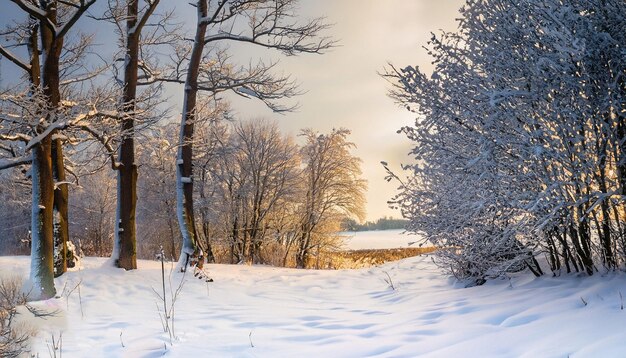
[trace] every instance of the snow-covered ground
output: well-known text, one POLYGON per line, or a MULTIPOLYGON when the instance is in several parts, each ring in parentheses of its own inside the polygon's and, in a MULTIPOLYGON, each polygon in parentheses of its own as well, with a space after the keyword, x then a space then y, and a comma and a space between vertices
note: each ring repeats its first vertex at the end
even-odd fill
POLYGON ((421 237, 413 234, 404 233, 404 230, 381 230, 379 231, 343 232, 339 234, 344 237, 344 247, 349 250, 372 249, 385 249, 396 248, 417 247, 418 243, 412 244, 415 242, 420 241, 421 237))
MULTIPOLYGON (((104 258, 85 258, 81 270, 68 273, 57 280, 59 291, 66 287, 63 297, 41 303, 47 308, 59 310, 57 317, 34 321, 42 328, 33 348, 40 357, 47 357, 52 335, 58 338, 61 330, 63 357, 300 357, 568 357, 620 357, 626 354, 626 311, 622 310, 620 294, 626 295, 626 274, 608 274, 587 278, 572 276, 534 278, 528 274, 521 274, 510 279, 490 282, 483 286, 467 288, 438 272, 429 257, 422 256, 361 270, 317 271, 238 265, 207 265, 215 281, 209 284, 188 275, 175 307, 175 338, 171 344, 168 335, 163 332, 153 290, 161 291, 160 262, 140 261, 138 270, 126 272, 108 267, 104 258), (387 272, 396 290, 385 281, 387 272), (80 281, 80 289, 67 294, 80 281)), ((0 257, 0 267, 4 270, 27 274, 28 257, 0 257)), ((175 273, 172 277, 175 286, 183 276, 175 273)))

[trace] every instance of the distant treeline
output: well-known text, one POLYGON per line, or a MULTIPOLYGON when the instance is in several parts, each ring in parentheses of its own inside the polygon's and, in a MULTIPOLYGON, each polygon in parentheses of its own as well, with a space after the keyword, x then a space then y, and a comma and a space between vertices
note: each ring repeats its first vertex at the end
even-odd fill
POLYGON ((408 221, 403 219, 397 219, 390 217, 384 217, 374 221, 368 221, 362 224, 359 223, 352 219, 348 219, 343 222, 342 229, 345 231, 368 231, 379 230, 400 229, 404 229, 408 221))

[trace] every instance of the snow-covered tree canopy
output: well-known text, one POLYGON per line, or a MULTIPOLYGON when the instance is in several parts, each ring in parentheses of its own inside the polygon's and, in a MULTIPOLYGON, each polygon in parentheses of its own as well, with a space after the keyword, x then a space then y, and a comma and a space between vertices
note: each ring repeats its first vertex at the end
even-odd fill
POLYGON ((626 192, 626 128, 624 103, 626 94, 624 49, 626 45, 626 3, 616 0, 516 1, 469 0, 462 9, 458 32, 432 36, 428 49, 436 67, 430 76, 416 67, 390 68, 386 75, 395 85, 390 95, 417 115, 415 126, 401 129, 415 144, 412 154, 417 162, 405 168, 411 172, 394 201, 411 221, 410 230, 424 232, 432 243, 440 247, 439 262, 459 277, 471 277, 479 281, 527 266, 537 274, 543 273, 533 257, 546 254, 551 271, 584 271, 591 275, 600 265, 611 269, 623 266, 626 258, 626 214, 623 196, 626 192))

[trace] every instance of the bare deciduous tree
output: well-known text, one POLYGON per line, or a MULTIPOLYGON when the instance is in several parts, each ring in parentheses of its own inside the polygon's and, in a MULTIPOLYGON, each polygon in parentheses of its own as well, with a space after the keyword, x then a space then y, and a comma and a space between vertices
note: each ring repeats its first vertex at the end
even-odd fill
MULTIPOLYGON (((349 150, 355 145, 347 140, 350 131, 346 129, 333 130, 330 134, 320 134, 308 128, 301 133, 307 141, 301 151, 302 158, 306 166, 303 178, 306 184, 306 197, 301 214, 301 228, 297 244, 296 263, 298 267, 306 267, 312 250, 316 247, 320 247, 324 243, 315 240, 317 230, 328 226, 330 221, 337 220, 343 215, 355 217, 362 221, 365 215, 364 207, 365 203, 364 194, 368 184, 361 178, 360 159, 352 155, 349 150)), ((319 235, 324 238, 328 235, 319 235)))
POLYGON ((327 27, 321 19, 316 19, 300 24, 293 22, 296 0, 255 0, 233 1, 224 0, 213 2, 198 0, 193 4, 197 10, 197 25, 193 44, 190 48, 182 48, 177 51, 179 61, 168 76, 160 79, 184 84, 183 110, 180 128, 179 149, 177 156, 177 199, 178 219, 183 240, 182 251, 178 265, 183 271, 192 260, 196 261, 199 254, 193 202, 193 156, 194 128, 196 121, 197 94, 202 91, 214 96, 226 91, 233 91, 241 96, 259 99, 273 110, 280 112, 293 109, 279 105, 278 100, 299 94, 294 84, 288 77, 271 75, 275 63, 266 64, 262 61, 246 67, 233 64, 223 43, 234 42, 278 50, 287 56, 302 53, 320 53, 332 46, 332 41, 319 35, 327 27))
MULTIPOLYGON (((62 139, 56 135, 58 130, 67 126, 67 119, 59 113, 65 105, 62 101, 60 88, 61 84, 61 58, 65 37, 70 30, 96 0, 31 2, 22 0, 11 0, 31 19, 27 27, 27 35, 22 37, 29 50, 29 61, 25 60, 5 47, 0 45, 0 53, 15 65, 25 71, 29 80, 28 95, 24 94, 20 100, 15 96, 6 96, 2 99, 29 111, 16 119, 15 112, 3 112, 2 121, 12 127, 21 120, 22 130, 18 132, 17 139, 26 142, 24 150, 32 153, 31 161, 32 193, 32 220, 31 224, 32 238, 32 256, 31 279, 34 286, 33 299, 54 297, 55 291, 53 279, 54 273, 53 255, 56 235, 58 244, 65 245, 68 237, 67 212, 67 185, 63 160, 62 139)), ((0 166, 6 167, 27 162, 27 154, 4 162, 0 166)), ((15 139, 16 132, 8 131, 1 139, 15 139)), ((65 267, 61 267, 59 271, 65 271, 65 267)), ((63 266, 66 260, 61 260, 63 266)))

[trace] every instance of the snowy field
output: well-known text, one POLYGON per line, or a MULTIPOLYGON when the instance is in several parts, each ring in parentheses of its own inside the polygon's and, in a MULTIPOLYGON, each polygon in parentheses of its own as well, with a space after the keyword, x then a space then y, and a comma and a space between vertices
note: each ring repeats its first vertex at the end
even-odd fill
POLYGON ((400 229, 400 230, 363 231, 359 232, 343 232, 339 234, 344 237, 344 247, 349 250, 372 249, 388 249, 395 248, 418 247, 417 243, 410 246, 413 242, 419 241, 422 237, 409 234, 400 229))
MULTIPOLYGON (((160 290, 160 262, 140 261, 138 270, 126 272, 108 267, 104 258, 86 258, 79 271, 70 272, 57 280, 58 290, 74 288, 79 281, 82 314, 78 291, 39 304, 47 308, 59 310, 57 317, 34 321, 41 329, 33 348, 38 357, 47 357, 52 335, 58 338, 62 330, 62 357, 418 357, 623 357, 626 353, 626 311, 621 310, 620 292, 626 295, 626 275, 620 274, 582 278, 574 276, 534 278, 527 274, 469 289, 439 273, 428 256, 412 258, 368 269, 329 271, 298 270, 260 266, 208 265, 215 282, 209 284, 189 276, 184 277, 185 283, 176 306, 174 344, 162 330, 153 289, 160 290), (385 281, 386 271, 391 276, 395 290, 385 281)), ((0 257, 0 264, 3 270, 27 274, 28 257, 0 257)), ((176 284, 183 276, 175 273, 172 278, 176 284)))

